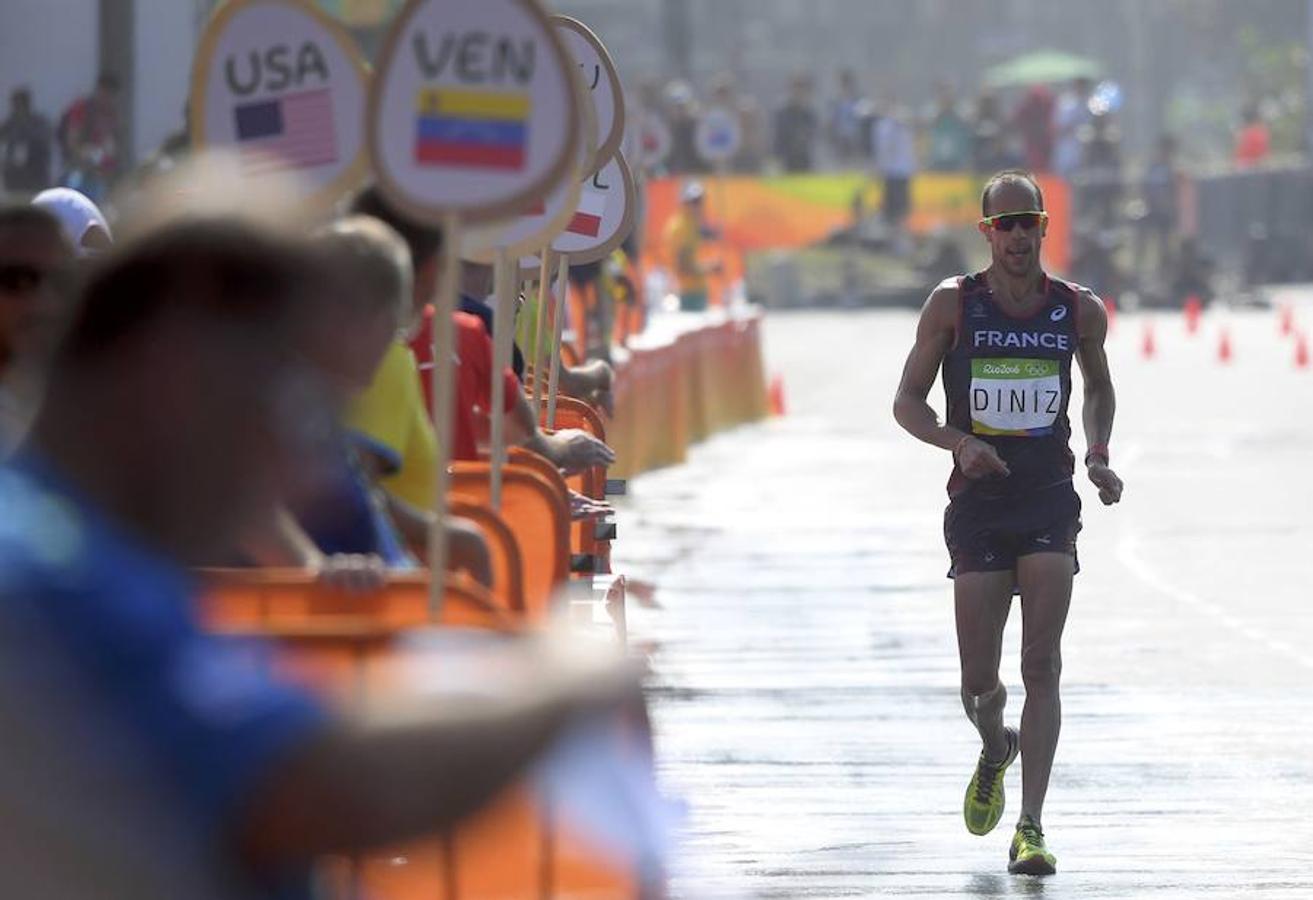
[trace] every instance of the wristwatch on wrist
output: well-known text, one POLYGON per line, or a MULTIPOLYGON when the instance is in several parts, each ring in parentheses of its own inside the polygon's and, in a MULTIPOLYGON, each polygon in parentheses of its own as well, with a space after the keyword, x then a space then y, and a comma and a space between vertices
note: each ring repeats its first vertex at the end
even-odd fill
POLYGON ((1087 467, 1091 464, 1091 461, 1096 459, 1106 466, 1110 463, 1110 456, 1107 444, 1097 444, 1089 447, 1085 456, 1084 462, 1087 467))

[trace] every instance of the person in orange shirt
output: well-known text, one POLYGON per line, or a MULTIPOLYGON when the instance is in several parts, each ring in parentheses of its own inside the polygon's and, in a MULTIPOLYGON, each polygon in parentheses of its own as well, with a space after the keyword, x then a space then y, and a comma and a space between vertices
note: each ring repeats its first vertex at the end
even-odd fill
POLYGON ((1270 153, 1270 132, 1262 117, 1257 104, 1251 102, 1245 106, 1242 116, 1243 123, 1237 134, 1234 152, 1234 161, 1238 166, 1245 167, 1257 165, 1266 161, 1270 153))

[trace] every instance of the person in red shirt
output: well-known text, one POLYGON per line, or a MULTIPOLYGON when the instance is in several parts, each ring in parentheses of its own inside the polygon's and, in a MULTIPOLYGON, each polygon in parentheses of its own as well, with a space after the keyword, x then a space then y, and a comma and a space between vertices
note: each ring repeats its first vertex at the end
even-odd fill
POLYGON ((1270 152, 1270 132, 1259 111, 1257 104, 1251 103, 1246 105, 1243 114, 1243 124, 1237 135, 1234 153, 1234 161, 1239 166, 1245 167, 1257 165, 1266 161, 1270 152))
MULTIPOLYGON (((453 437, 452 458, 458 460, 475 460, 479 458, 477 416, 491 408, 492 345, 479 319, 467 313, 457 312, 454 316, 456 327, 456 354, 458 359, 456 388, 457 394, 453 437)), ((410 344, 418 363, 427 406, 432 410, 432 323, 435 309, 431 305, 424 307, 421 324, 410 344)), ((522 388, 510 367, 504 370, 504 414, 510 414, 515 410, 522 388)))
MULTIPOLYGON (((360 193, 352 203, 352 212, 376 217, 395 229, 410 247, 414 272, 415 333, 411 341, 427 396, 431 388, 433 310, 428 301, 436 295, 443 235, 441 229, 416 222, 393 207, 373 185, 360 193)), ((537 415, 514 373, 508 369, 505 393, 509 440, 542 455, 569 475, 596 466, 609 466, 616 456, 605 443, 579 429, 564 429, 548 435, 538 429, 537 415)), ((478 459, 476 427, 480 414, 486 416, 491 403, 492 341, 477 318, 467 316, 479 325, 479 338, 458 319, 458 366, 456 428, 452 451, 453 459, 478 459)))

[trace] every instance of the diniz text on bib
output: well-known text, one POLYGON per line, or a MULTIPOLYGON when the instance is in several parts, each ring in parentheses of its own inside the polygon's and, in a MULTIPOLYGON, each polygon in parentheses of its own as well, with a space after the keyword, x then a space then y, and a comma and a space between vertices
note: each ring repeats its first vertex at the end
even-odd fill
POLYGON ((1038 437, 1050 435, 1063 407, 1063 395, 1059 361, 1050 359, 1002 358, 976 358, 971 360, 971 379, 969 395, 972 433, 980 435, 1038 437))

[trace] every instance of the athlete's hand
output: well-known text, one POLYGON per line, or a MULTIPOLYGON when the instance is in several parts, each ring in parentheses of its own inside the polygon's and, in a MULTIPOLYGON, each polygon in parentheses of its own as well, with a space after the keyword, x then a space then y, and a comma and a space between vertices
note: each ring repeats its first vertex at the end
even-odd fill
POLYGON ((1110 506, 1120 501, 1124 485, 1122 481, 1111 468, 1105 464, 1094 460, 1086 467, 1090 480, 1099 490, 1099 498, 1106 505, 1110 506))
POLYGON ((961 444, 956 454, 957 463, 963 474, 972 479, 980 479, 993 476, 1005 477, 1010 474, 1009 468, 991 444, 977 438, 968 436, 961 444))

